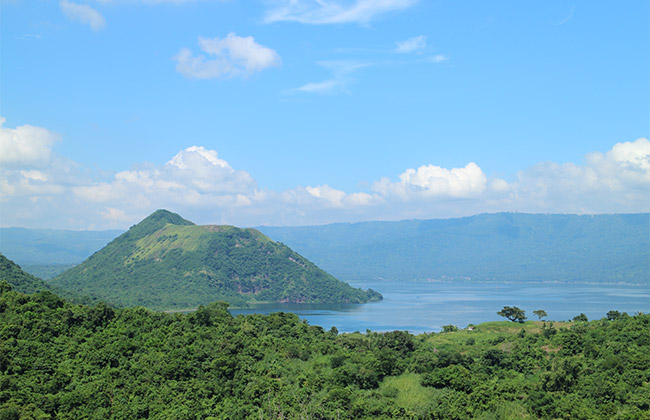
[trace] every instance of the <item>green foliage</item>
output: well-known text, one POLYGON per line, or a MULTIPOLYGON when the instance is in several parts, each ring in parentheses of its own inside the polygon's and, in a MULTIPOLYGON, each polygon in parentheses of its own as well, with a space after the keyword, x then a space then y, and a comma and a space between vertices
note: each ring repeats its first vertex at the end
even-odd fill
POLYGON ((6 281, 9 284, 17 291, 25 293, 33 293, 42 290, 49 290, 48 285, 44 281, 25 272, 16 264, 0 253, 0 280, 6 281))
POLYGON ((538 309, 540 310, 534 310, 533 312, 538 318, 540 320, 548 315, 547 314, 544 310, 538 309))
POLYGON ((612 310, 613 311, 610 311, 606 314, 607 320, 613 321, 621 317, 622 316, 620 312, 612 310))
POLYGON ((75 292, 62 290, 22 270, 21 267, 0 253, 0 282, 7 282, 14 290, 25 293, 34 293, 40 291, 50 291, 63 296, 72 301, 79 303, 89 303, 95 300, 91 297, 81 296, 75 292))
POLYGON ((12 290, 8 283, 0 281, 0 419, 257 419, 262 418, 309 419, 534 419, 574 418, 579 419, 643 419, 650 413, 650 315, 639 314, 579 323, 557 323, 552 335, 546 336, 538 323, 514 324, 504 321, 476 325, 475 329, 415 336, 403 331, 341 334, 308 324, 289 312, 267 315, 230 316, 225 302, 210 303, 189 314, 154 312, 141 307, 115 309, 103 304, 91 306, 73 304, 46 290, 29 296, 12 290))
POLYGON ((525 313, 526 312, 515 306, 512 307, 506 306, 500 311, 497 314, 504 317, 512 322, 516 322, 523 323, 526 318, 525 313))
POLYGON ((359 303, 381 299, 381 295, 373 290, 362 291, 336 279, 284 245, 272 241, 255 229, 241 229, 230 226, 197 226, 175 214, 164 210, 158 210, 86 260, 55 278, 51 283, 63 289, 79 291, 99 297, 117 306, 142 306, 153 309, 172 310, 189 309, 215 301, 226 301, 235 306, 243 306, 249 303, 283 302, 302 303, 359 303))
POLYGON ((587 322, 588 320, 587 316, 583 313, 580 313, 580 314, 574 317, 573 320, 575 322, 587 322))

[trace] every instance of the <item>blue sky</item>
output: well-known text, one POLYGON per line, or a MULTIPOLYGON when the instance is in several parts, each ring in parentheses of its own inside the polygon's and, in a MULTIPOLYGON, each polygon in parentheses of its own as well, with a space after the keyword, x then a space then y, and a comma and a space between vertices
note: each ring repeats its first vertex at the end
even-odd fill
POLYGON ((95 229, 129 226, 159 207, 169 208, 199 223, 294 225, 347 221, 450 217, 497 211, 573 213, 650 212, 649 76, 648 1, 432 1, 400 0, 293 1, 127 0, 2 0, 1 6, 0 177, 1 226, 95 229))

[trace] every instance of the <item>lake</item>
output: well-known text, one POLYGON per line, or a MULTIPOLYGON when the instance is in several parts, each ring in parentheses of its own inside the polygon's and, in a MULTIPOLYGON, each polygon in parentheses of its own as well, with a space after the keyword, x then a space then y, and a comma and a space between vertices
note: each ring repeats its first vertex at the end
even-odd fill
POLYGON ((472 324, 505 319, 495 314, 505 306, 517 306, 525 311, 529 319, 537 320, 532 310, 543 309, 548 313, 548 320, 568 320, 583 312, 590 319, 600 319, 610 310, 617 310, 632 315, 636 312, 650 313, 650 285, 604 284, 520 283, 480 282, 395 282, 380 280, 359 282, 349 281, 351 285, 365 289, 371 288, 380 292, 384 297, 383 301, 364 304, 259 304, 246 309, 231 310, 232 315, 258 313, 265 314, 282 311, 295 313, 313 325, 319 325, 326 329, 336 326, 339 332, 405 330, 415 334, 441 331, 443 325, 452 324, 462 328, 472 324))

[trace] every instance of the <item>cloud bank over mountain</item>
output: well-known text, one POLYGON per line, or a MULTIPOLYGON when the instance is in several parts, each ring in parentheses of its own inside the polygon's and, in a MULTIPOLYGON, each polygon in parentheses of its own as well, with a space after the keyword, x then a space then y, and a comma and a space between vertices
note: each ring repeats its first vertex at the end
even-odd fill
POLYGON ((363 191, 342 191, 324 181, 318 185, 301 185, 297 176, 295 188, 278 191, 260 187, 264 180, 256 180, 244 169, 234 168, 216 151, 197 145, 180 151, 163 164, 133 162, 133 167, 99 179, 79 164, 52 150, 61 137, 45 128, 28 125, 11 128, 4 127, 4 119, 0 119, 0 198, 3 226, 46 227, 81 229, 123 228, 158 208, 167 208, 184 214, 200 223, 225 223, 245 226, 260 225, 299 225, 349 221, 452 217, 486 212, 505 211, 567 213, 618 213, 650 211, 650 141, 644 138, 616 143, 608 152, 588 152, 583 163, 541 162, 529 168, 523 168, 509 180, 485 174, 477 162, 468 162, 464 167, 443 168, 430 161, 416 168, 407 168, 400 174, 387 174, 363 191))

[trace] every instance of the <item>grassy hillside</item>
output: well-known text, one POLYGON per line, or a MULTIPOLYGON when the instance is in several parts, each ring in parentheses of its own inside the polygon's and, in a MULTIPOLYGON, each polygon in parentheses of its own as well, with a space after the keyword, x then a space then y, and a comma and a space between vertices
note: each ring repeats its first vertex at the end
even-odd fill
POLYGON ((377 292, 359 290, 339 281, 284 245, 273 241, 254 229, 241 229, 230 226, 198 226, 168 211, 158 210, 79 265, 74 267, 55 278, 51 283, 64 289, 93 294, 114 304, 124 306, 138 305, 156 309, 185 309, 219 300, 227 301, 234 305, 243 305, 249 302, 359 303, 382 298, 377 292))
POLYGON ((408 280, 434 278, 517 281, 616 282, 646 283, 650 282, 650 214, 608 215, 559 215, 498 213, 454 219, 412 220, 397 222, 373 222, 304 227, 264 227, 258 228, 273 239, 284 242, 339 278, 350 279, 372 279, 380 277, 395 280, 408 280))
POLYGON ((102 304, 94 306, 73 305, 48 292, 26 295, 11 291, 7 282, 0 283, 0 419, 10 419, 278 419, 648 419, 650 412, 650 315, 611 313, 601 320, 558 324, 495 322, 477 325, 474 330, 414 336, 405 332, 339 334, 303 322, 294 314, 280 313, 231 317, 223 303, 209 304, 188 315, 153 312, 141 308, 113 309, 102 304))

